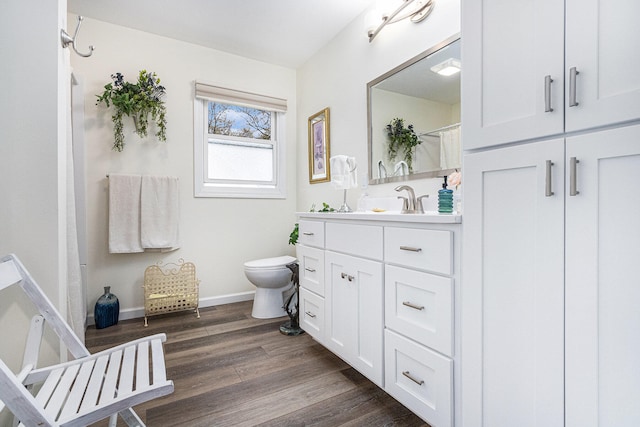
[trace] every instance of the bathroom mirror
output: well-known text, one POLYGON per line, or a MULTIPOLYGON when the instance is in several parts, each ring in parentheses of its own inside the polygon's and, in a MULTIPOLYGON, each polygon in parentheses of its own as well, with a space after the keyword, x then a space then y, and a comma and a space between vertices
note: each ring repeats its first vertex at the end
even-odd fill
POLYGON ((461 167, 460 114, 460 39, 458 34, 442 42, 367 84, 369 184, 377 184, 448 175, 461 167), (409 143, 410 154, 405 154, 401 145, 394 158, 390 158, 388 128, 391 123, 395 134, 411 132, 408 128, 410 124, 416 137, 409 143), (401 119, 404 128, 402 132, 397 132, 396 119, 401 119))

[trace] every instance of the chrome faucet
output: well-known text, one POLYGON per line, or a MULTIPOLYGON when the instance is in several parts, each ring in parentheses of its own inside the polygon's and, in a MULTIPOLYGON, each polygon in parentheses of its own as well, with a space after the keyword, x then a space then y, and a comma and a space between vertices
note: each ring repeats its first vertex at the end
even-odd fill
POLYGON ((428 195, 424 195, 416 198, 413 188, 407 185, 402 185, 395 188, 395 191, 401 191, 406 190, 408 194, 408 197, 398 196, 399 199, 403 199, 403 207, 401 213, 406 214, 418 214, 424 213, 422 199, 428 197, 428 195))

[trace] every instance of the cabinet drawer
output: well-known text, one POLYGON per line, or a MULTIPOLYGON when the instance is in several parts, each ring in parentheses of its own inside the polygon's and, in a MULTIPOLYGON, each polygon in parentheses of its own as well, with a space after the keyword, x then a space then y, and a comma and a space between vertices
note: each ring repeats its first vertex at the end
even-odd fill
POLYGON ((298 221, 299 227, 299 236, 298 243, 305 245, 323 248, 325 243, 324 222, 318 221, 300 220, 298 221))
POLYGON ((435 427, 452 425, 453 411, 453 361, 389 330, 385 330, 385 390, 391 395, 430 424, 435 427))
POLYGON ((299 264, 299 280, 300 286, 316 293, 321 296, 324 296, 324 250, 316 248, 301 245, 297 245, 297 256, 299 264))
POLYGON ((451 276, 453 267, 452 256, 453 245, 452 238, 452 232, 448 231, 402 228, 386 227, 384 235, 385 239, 384 254, 386 262, 435 272, 451 276))
POLYGON ((387 327, 448 356, 453 356, 453 279, 408 269, 387 265, 385 271, 385 321, 387 327))
POLYGON ((299 312, 299 323, 302 329, 322 344, 324 340, 324 299, 313 293, 303 288, 300 289, 299 312))
POLYGON ((378 226, 336 223, 326 223, 326 248, 332 250, 371 259, 382 260, 383 251, 382 247, 383 241, 383 234, 382 227, 378 226))

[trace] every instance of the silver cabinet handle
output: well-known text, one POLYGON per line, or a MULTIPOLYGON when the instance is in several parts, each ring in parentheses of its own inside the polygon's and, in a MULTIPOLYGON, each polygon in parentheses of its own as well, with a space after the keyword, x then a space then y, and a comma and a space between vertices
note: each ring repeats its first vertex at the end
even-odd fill
POLYGON ((570 160, 570 196, 575 196, 579 194, 579 192, 577 189, 577 163, 579 163, 579 159, 578 161, 576 157, 571 157, 570 160))
POLYGON ((421 252, 422 250, 421 248, 417 248, 408 246, 400 246, 400 250, 416 252, 421 252))
POLYGON ((545 185, 545 196, 548 197, 553 196, 554 192, 552 190, 552 174, 551 169, 554 164, 551 160, 546 160, 546 164, 545 185))
POLYGON ((553 80, 550 75, 546 75, 548 76, 545 76, 545 112, 552 112, 554 111, 552 107, 551 106, 551 84, 553 80))
POLYGON ((405 306, 418 310, 424 310, 425 307, 423 306, 419 306, 412 303, 408 301, 404 301, 406 302, 401 303, 405 306))
POLYGON ((312 268, 306 267, 305 266, 305 270, 309 272, 316 272, 316 270, 312 268))
POLYGON ((313 236, 315 234, 312 232, 303 232, 303 235, 309 236, 313 236))
POLYGON ((349 282, 353 281, 355 277, 347 274, 343 272, 342 274, 341 272, 341 278, 344 279, 346 278, 349 282))
POLYGON ((308 311, 306 311, 305 314, 310 317, 313 318, 317 317, 316 316, 316 315, 308 311))
POLYGON ((579 105, 576 98, 576 84, 577 76, 579 73, 576 68, 577 67, 573 67, 571 68, 570 69, 570 82, 569 93, 570 91, 569 98, 569 107, 573 107, 579 105))
POLYGON ((415 379, 410 373, 409 371, 403 371, 402 374, 406 377, 410 379, 412 381, 421 386, 424 384, 424 381, 415 379))

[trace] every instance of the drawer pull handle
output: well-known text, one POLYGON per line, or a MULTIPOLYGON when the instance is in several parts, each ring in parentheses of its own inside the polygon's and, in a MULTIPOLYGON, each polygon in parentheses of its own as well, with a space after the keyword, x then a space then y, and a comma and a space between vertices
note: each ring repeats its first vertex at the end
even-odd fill
POLYGON ((310 317, 313 318, 317 317, 316 316, 316 315, 308 311, 306 311, 305 314, 310 317))
POLYGON ((401 303, 405 306, 418 310, 424 310, 425 307, 423 306, 419 306, 412 303, 408 301, 404 301, 406 302, 401 303))
POLYGON ((315 234, 312 232, 303 232, 303 235, 309 236, 313 236, 315 234))
POLYGON ((344 279, 346 278, 349 282, 351 282, 353 281, 355 277, 343 272, 342 274, 341 272, 341 278, 344 279))
POLYGON ((400 246, 400 250, 415 252, 421 252, 422 250, 421 248, 417 248, 408 246, 400 246))
POLYGON ((305 266, 305 270, 309 272, 316 272, 316 270, 312 268, 306 267, 305 266))
POLYGON ((425 383, 424 382, 423 380, 418 380, 416 379, 412 376, 411 375, 409 371, 403 371, 402 374, 409 379, 417 384, 421 386, 425 383))

